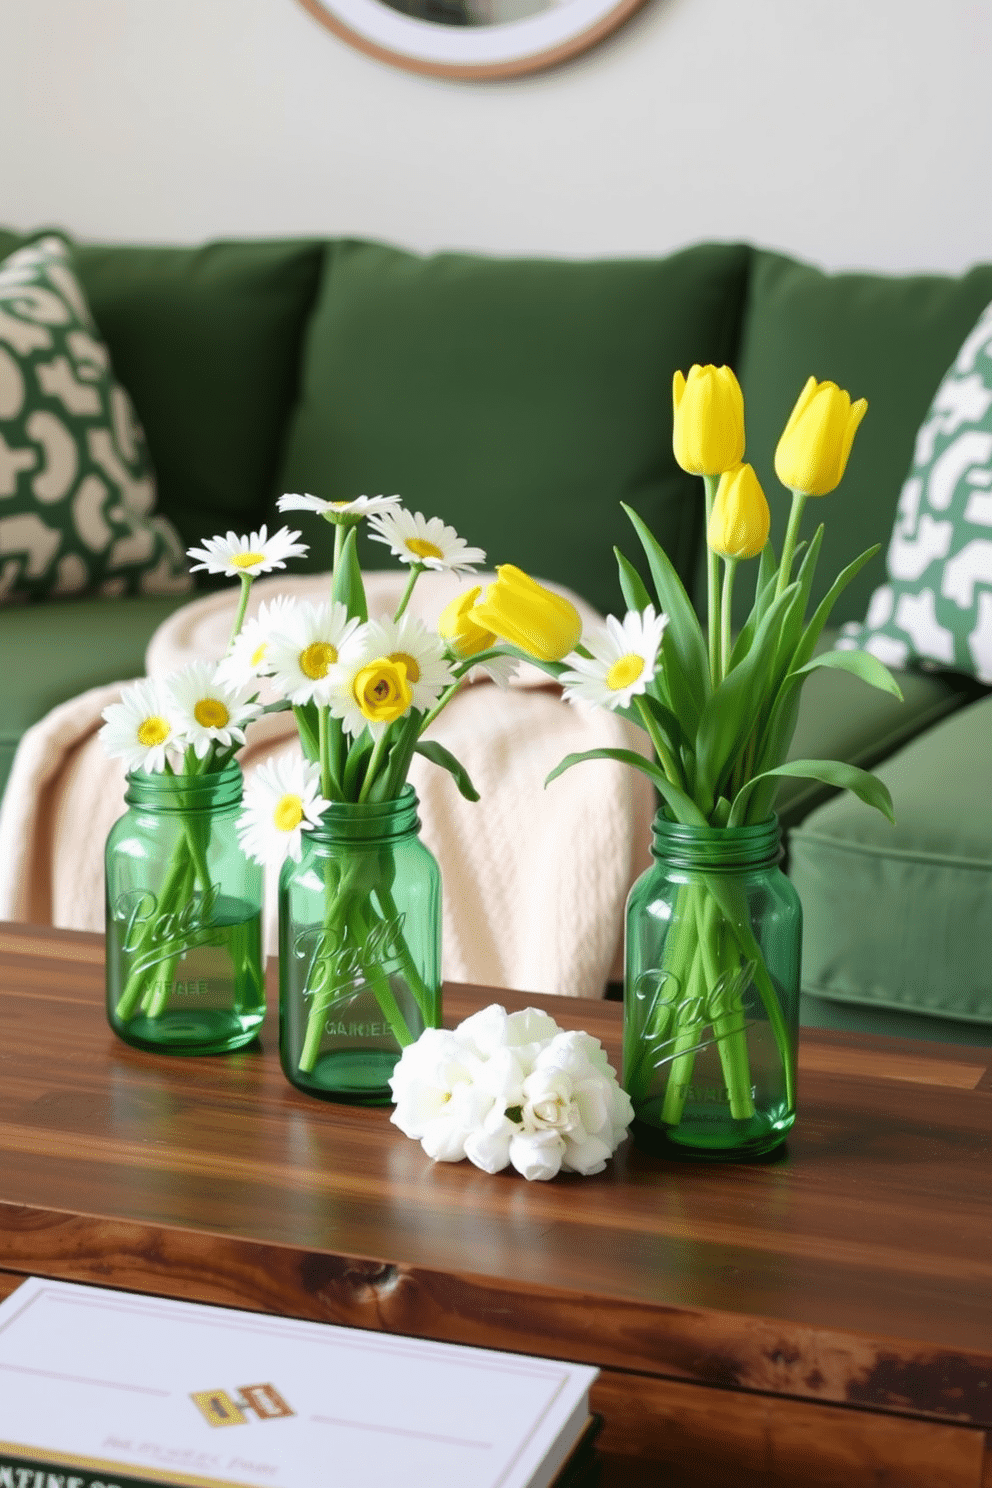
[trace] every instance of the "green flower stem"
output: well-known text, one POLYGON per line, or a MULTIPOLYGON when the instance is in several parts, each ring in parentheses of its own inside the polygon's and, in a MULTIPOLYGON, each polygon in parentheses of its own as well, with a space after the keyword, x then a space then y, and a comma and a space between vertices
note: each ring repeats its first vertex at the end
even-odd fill
POLYGON ((390 729, 388 725, 374 743, 373 750, 366 771, 365 777, 357 799, 359 804, 364 803, 368 798, 388 745, 390 729))
POLYGON ((253 576, 243 572, 239 574, 241 589, 239 604, 235 619, 230 636, 227 649, 229 653, 242 627, 253 580, 253 576))
POLYGON ((696 957, 695 902, 696 889, 692 884, 680 888, 674 914, 662 947, 660 974, 653 998, 642 1014, 625 1045, 624 1086, 632 1098, 641 1099, 647 1096, 655 1079, 658 1065, 667 1062, 668 1056, 656 1058, 676 1042, 670 1035, 673 1024, 677 1025, 678 1010, 688 1000, 688 988, 696 957))
MULTIPOLYGON (((713 1018, 712 1027, 726 1087, 731 1114, 734 1119, 749 1120, 755 1115, 751 1086, 751 1074, 743 1011, 732 1011, 713 1018)), ((723 975, 740 969, 739 957, 722 944, 724 926, 717 907, 708 896, 702 904, 700 919, 700 943, 702 959, 706 972, 706 985, 713 990, 723 975)))
POLYGON ((418 579, 424 571, 424 565, 413 563, 411 567, 410 576, 399 605, 393 617, 394 622, 398 621, 406 610, 418 579))
POLYGON ((634 701, 643 724, 668 780, 684 792, 686 786, 684 779, 653 717, 641 696, 635 696, 634 701))
MULTIPOLYGON (((718 670, 719 576, 718 556, 707 544, 707 627, 711 686, 716 687, 718 678, 718 670)), ((719 477, 714 475, 704 475, 706 533, 708 533, 719 477)))
MULTIPOLYGON (((675 1041, 673 1056, 669 1062, 661 1118, 667 1125, 677 1126, 682 1118, 689 1085, 693 1074, 697 1049, 704 1025, 700 1019, 681 1027, 675 1041)), ((705 980, 702 961, 698 948, 692 959, 686 985, 685 1000, 690 1003, 694 1000, 701 1000, 705 994, 705 980)))
MULTIPOLYGON (((405 977, 427 1027, 437 1027, 436 1002, 436 995, 432 993, 423 980, 410 952, 405 936, 400 934, 398 949, 405 977)), ((400 923, 400 914, 390 889, 381 884, 376 887, 376 892, 384 919, 395 924, 400 923)))
POLYGON ((761 950, 745 914, 736 908, 723 886, 708 877, 707 885, 722 913, 728 927, 745 959, 754 962, 753 979, 765 1008, 781 1058, 785 1077, 787 1101, 791 1109, 795 1102, 795 1074, 788 1031, 776 991, 766 968, 761 950))
POLYGON ((325 706, 318 706, 318 745, 320 772, 320 786, 322 796, 326 799, 332 798, 328 732, 328 725, 329 709, 325 706))
POLYGON ((792 503, 785 536, 776 584, 775 598, 779 597, 789 585, 792 565, 802 516, 808 493, 797 490, 792 490, 792 503))
POLYGON ((733 558, 724 558, 724 577, 721 600, 720 631, 720 662, 719 677, 721 681, 727 676, 731 651, 731 619, 733 586, 738 560, 733 558))

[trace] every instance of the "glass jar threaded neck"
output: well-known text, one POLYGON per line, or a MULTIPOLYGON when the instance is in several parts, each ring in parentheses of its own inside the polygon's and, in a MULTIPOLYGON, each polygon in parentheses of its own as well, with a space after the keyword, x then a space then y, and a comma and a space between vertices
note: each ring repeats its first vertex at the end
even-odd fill
POLYGON ((325 811, 321 823, 312 832, 313 839, 325 843, 366 843, 392 841, 419 832, 418 799, 413 787, 407 784, 398 798, 379 802, 332 802, 325 811))
POLYGON ((755 869, 776 864, 782 856, 780 825, 777 817, 773 816, 760 823, 736 827, 698 826, 675 822, 659 811, 653 823, 651 852, 653 857, 675 867, 691 870, 738 872, 743 869, 755 869))
POLYGON ((188 774, 148 773, 139 770, 128 773, 125 800, 129 806, 154 812, 185 812, 201 810, 213 811, 239 805, 242 799, 243 777, 239 764, 232 760, 222 770, 196 775, 188 774))

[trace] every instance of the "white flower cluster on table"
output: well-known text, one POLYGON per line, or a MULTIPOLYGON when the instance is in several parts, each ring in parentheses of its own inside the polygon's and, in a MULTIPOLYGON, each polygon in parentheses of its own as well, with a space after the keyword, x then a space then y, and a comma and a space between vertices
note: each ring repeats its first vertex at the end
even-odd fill
POLYGON ((584 1032, 564 1031, 543 1011, 531 1008, 511 1014, 495 1003, 468 1018, 453 1030, 429 1029, 403 1051, 390 1082, 396 1106, 391 1120, 435 1161, 455 1162, 467 1157, 474 1165, 492 1174, 511 1166, 528 1179, 549 1180, 560 1171, 598 1174, 625 1137, 634 1113, 628 1095, 620 1087, 599 1040, 584 1032))

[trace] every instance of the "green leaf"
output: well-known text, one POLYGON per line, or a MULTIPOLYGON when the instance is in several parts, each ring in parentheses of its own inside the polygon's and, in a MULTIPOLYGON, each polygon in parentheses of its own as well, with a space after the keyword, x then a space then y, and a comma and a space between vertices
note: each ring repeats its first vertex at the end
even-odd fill
POLYGON ((759 626, 750 651, 727 675, 708 699, 700 718, 696 735, 697 797, 704 802, 707 811, 753 729, 763 707, 767 704, 769 680, 777 655, 781 618, 795 596, 795 580, 772 604, 759 626))
POLYGON ((356 800, 364 777, 364 772, 373 751, 373 742, 367 730, 351 744, 345 765, 342 785, 345 800, 356 800))
POLYGON ((827 668, 846 672, 859 678, 869 685, 886 692, 903 702, 903 693, 887 666, 872 654, 857 650, 823 652, 793 672, 795 676, 807 675, 816 669, 827 668))
POLYGON ((707 646, 698 618, 678 575, 664 551, 639 516, 626 503, 621 503, 639 538, 647 558, 661 609, 669 618, 662 643, 663 663, 668 673, 668 691, 674 708, 690 733, 695 731, 696 722, 710 692, 709 664, 707 646))
POLYGON ((818 528, 805 553, 795 580, 797 587, 796 594, 783 619, 778 652, 773 670, 773 687, 776 692, 793 666, 795 654, 801 642, 807 606, 825 530, 822 523, 818 528))
POLYGON ((697 805, 682 791, 671 783, 657 765, 636 752, 622 749, 600 748, 566 756, 546 778, 545 786, 577 763, 599 759, 610 759, 630 766, 649 776, 677 820, 685 825, 706 825, 706 818, 697 805))
POLYGON ((462 797, 473 802, 478 801, 480 797, 465 768, 452 753, 435 741, 421 741, 416 744, 414 751, 448 772, 454 780, 462 797))
POLYGON ((618 548, 613 547, 618 566, 620 587, 628 609, 642 612, 652 602, 648 590, 640 575, 618 548))
POLYGON ((861 570, 881 550, 881 545, 877 544, 863 553, 844 568, 820 603, 804 633, 794 658, 794 666, 800 666, 809 660, 837 600, 842 592, 861 570))
POLYGON ((754 786, 770 777, 794 777, 817 780, 837 788, 849 790, 866 804, 878 810, 894 825, 895 821, 891 796, 885 784, 874 775, 855 766, 838 761, 824 760, 797 760, 788 762, 755 777, 743 785, 734 800, 728 825, 737 826, 743 824, 748 797, 754 786))
POLYGON ((319 730, 318 709, 314 703, 292 706, 300 738, 302 751, 308 761, 319 761, 319 730))
POLYGON ((363 625, 368 619, 367 602, 357 552, 357 527, 351 527, 344 541, 335 570, 332 588, 332 599, 346 606, 349 618, 357 618, 363 625))

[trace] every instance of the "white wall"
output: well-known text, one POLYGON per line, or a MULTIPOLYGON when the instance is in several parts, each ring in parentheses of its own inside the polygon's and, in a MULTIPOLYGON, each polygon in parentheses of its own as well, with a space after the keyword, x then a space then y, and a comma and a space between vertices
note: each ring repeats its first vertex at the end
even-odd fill
POLYGON ((88 239, 194 242, 218 235, 358 234, 425 249, 444 247, 576 255, 655 254, 705 237, 746 238, 834 267, 957 270, 992 256, 992 7, 987 0, 653 0, 607 44, 558 69, 505 83, 466 83, 419 78, 366 57, 320 26, 295 0, 0 0, 0 222, 24 228, 57 223, 88 239))

